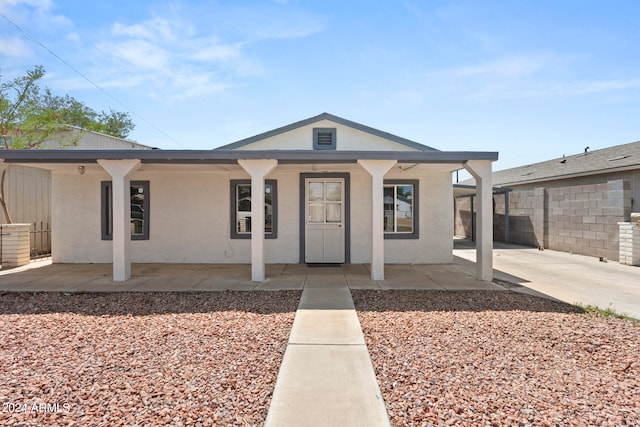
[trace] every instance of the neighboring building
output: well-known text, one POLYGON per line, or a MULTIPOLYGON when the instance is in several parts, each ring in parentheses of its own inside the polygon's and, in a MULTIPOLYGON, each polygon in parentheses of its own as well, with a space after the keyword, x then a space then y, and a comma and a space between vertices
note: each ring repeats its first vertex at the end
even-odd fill
MULTIPOLYGON (((494 196, 494 240, 505 241, 505 226, 508 240, 514 243, 618 260, 619 248, 618 239, 619 231, 618 222, 629 221, 631 212, 640 212, 640 142, 626 144, 582 153, 533 164, 495 172, 492 178, 494 186, 512 190, 494 196)), ((471 197, 456 198, 455 235, 471 238, 471 197)), ((467 180, 461 184, 473 185, 474 180, 467 180)))
POLYGON ((497 159, 496 152, 445 152, 326 113, 212 150, 127 150, 103 151, 56 150, 0 152, 6 163, 40 167, 52 172, 53 261, 59 263, 113 263, 115 281, 129 280, 131 263, 252 263, 252 281, 264 281, 264 263, 371 263, 372 278, 384 279, 384 263, 450 263, 452 259, 452 172, 464 167, 480 179, 477 194, 484 204, 479 221, 478 277, 491 280, 491 191, 483 183, 491 174, 491 163, 497 159))
MULTIPOLYGON (((14 223, 31 223, 34 230, 43 230, 32 243, 32 250, 41 253, 50 251, 50 245, 47 230, 50 230, 51 218, 50 206, 51 180, 50 172, 44 169, 15 165, 7 171, 5 183, 5 194, 11 215, 14 223)), ((150 147, 130 141, 91 131, 87 131, 73 126, 63 126, 57 135, 44 142, 40 148, 44 150, 61 148, 60 141, 69 141, 77 138, 77 145, 61 147, 67 149, 94 150, 151 149, 150 147)), ((5 223, 6 219, 0 208, 0 224, 5 223)), ((0 146, 0 159, 2 155, 4 146, 0 146)))

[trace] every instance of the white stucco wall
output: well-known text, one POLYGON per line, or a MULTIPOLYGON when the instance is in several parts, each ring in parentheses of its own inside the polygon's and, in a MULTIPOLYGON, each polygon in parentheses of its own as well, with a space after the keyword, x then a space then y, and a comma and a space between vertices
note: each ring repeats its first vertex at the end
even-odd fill
MULTIPOLYGON (((230 179, 249 179, 249 175, 240 169, 229 172, 171 170, 169 166, 164 170, 144 170, 136 172, 130 179, 150 181, 150 239, 146 241, 131 241, 132 262, 185 263, 250 263, 250 240, 230 239, 230 179)), ((112 258, 111 242, 101 240, 101 181, 111 180, 105 172, 89 171, 82 176, 70 167, 69 172, 57 171, 52 172, 53 261, 59 263, 110 263, 112 258)), ((427 165, 404 172, 396 167, 384 179, 420 179, 419 205, 420 240, 385 240, 385 261, 389 263, 449 263, 452 258, 453 203, 450 174, 439 169, 430 173, 427 165)), ((296 171, 288 166, 276 168, 267 178, 278 181, 278 239, 265 239, 265 259, 267 263, 298 263, 300 239, 299 230, 299 177, 301 172, 316 172, 308 165, 296 171)), ((351 263, 368 263, 371 255, 371 196, 369 175, 358 165, 345 165, 339 170, 332 168, 332 172, 349 172, 351 182, 351 263)))
POLYGON ((313 150, 313 128, 336 128, 336 150, 341 151, 417 151, 414 148, 365 132, 327 120, 323 120, 310 125, 306 126, 249 144, 237 149, 244 150, 313 150))

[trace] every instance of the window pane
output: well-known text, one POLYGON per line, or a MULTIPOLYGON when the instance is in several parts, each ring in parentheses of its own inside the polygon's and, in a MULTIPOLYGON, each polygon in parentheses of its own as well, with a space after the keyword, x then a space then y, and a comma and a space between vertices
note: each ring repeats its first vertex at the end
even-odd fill
POLYGON ((394 194, 395 186, 386 186, 383 188, 384 218, 384 232, 394 232, 395 226, 394 213, 395 215, 394 200, 394 194))
POLYGON ((251 185, 237 185, 237 201, 238 211, 245 212, 251 212, 251 185))
POLYGON ((324 222, 324 205, 322 204, 310 204, 308 207, 309 222, 320 223, 324 222))
POLYGON ((331 182, 327 182, 326 185, 326 192, 327 190, 326 199, 328 201, 341 201, 342 197, 341 190, 341 183, 331 182))
POLYGON ((112 236, 113 234, 113 220, 112 197, 112 188, 110 184, 104 187, 106 194, 105 200, 106 202, 106 231, 105 229, 107 235, 112 236))
POLYGON ((273 190, 271 185, 267 184, 265 186, 265 233, 271 233, 273 229, 273 190))
POLYGON ((332 223, 338 223, 342 222, 341 213, 341 209, 342 203, 326 203, 326 221, 332 223))
POLYGON ((130 186, 131 204, 131 231, 132 235, 144 235, 144 205, 145 207, 144 198, 144 186, 130 186))
MULTIPOLYGON (((247 234, 251 232, 251 184, 240 184, 236 186, 236 232, 239 234, 247 234)), ((272 233, 273 229, 273 186, 269 184, 265 184, 265 233, 272 233)))
POLYGON ((309 189, 308 200, 311 201, 315 201, 324 200, 324 184, 320 182, 321 183, 311 182, 313 183, 309 183, 309 189))
POLYGON ((413 185, 400 185, 396 187, 396 232, 413 232, 413 185))

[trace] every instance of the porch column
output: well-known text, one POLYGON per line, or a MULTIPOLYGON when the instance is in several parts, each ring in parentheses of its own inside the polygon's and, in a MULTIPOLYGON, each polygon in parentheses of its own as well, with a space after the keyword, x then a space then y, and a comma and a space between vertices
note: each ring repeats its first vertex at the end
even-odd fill
POLYGON ((492 281, 493 220, 492 216, 493 212, 492 187, 492 166, 491 161, 481 160, 469 160, 464 165, 465 169, 476 179, 477 214, 476 241, 476 276, 478 280, 488 281, 492 281))
POLYGON ((505 201, 504 226, 504 239, 505 243, 509 243, 510 239, 510 220, 509 197, 509 191, 505 191, 504 195, 505 201))
POLYGON ((134 172, 141 166, 141 161, 137 159, 111 160, 98 159, 97 162, 112 178, 112 218, 113 236, 112 240, 113 260, 113 281, 118 282, 127 281, 131 276, 131 262, 129 254, 129 245, 131 238, 131 229, 130 225, 131 215, 130 175, 134 172))
POLYGON ((358 164, 366 170, 371 175, 372 205, 372 229, 371 234, 372 238, 371 269, 371 276, 372 280, 384 280, 384 206, 383 181, 384 175, 398 162, 395 160, 358 160, 358 164))
POLYGON ((252 275, 252 281, 257 282, 265 281, 264 241, 265 225, 265 211, 264 207, 265 201, 264 195, 265 189, 265 178, 277 165, 277 160, 271 159, 239 159, 238 163, 251 177, 251 253, 252 275))
MULTIPOLYGON (((9 164, 4 163, 4 159, 0 157, 0 176, 9 166, 9 164)), ((4 214, 0 214, 0 221, 3 217, 4 219, 4 220, 0 222, 9 223, 9 218, 7 218, 8 211, 7 213, 6 211, 2 213, 4 214)))

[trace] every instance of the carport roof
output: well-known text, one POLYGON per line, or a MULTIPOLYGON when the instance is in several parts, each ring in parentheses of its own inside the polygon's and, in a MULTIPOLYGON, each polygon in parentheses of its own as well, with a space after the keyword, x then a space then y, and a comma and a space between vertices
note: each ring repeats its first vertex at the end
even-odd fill
POLYGON ((7 163, 35 164, 42 163, 69 163, 92 162, 101 159, 111 160, 130 159, 139 159, 142 163, 157 164, 235 164, 240 159, 275 159, 281 164, 332 163, 355 163, 359 160, 396 160, 400 163, 463 163, 470 160, 485 160, 494 161, 498 159, 498 152, 436 151, 325 151, 303 150, 239 150, 227 149, 205 150, 65 150, 0 150, 0 158, 7 163))

